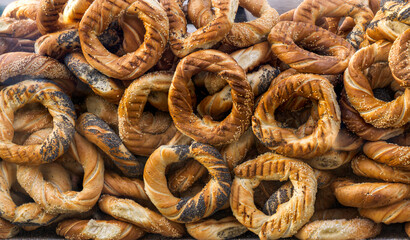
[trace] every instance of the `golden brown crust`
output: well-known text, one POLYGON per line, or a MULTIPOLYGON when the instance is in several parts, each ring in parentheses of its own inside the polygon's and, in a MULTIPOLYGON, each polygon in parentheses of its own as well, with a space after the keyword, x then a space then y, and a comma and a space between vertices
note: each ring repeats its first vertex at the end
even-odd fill
POLYGON ((129 14, 128 15, 126 11, 118 20, 119 24, 123 31, 123 35, 122 50, 126 53, 128 53, 136 51, 140 45, 144 42, 145 29, 143 23, 139 18, 135 18, 135 16, 129 14))
POLYGON ((35 20, 37 13, 39 0, 15 0, 17 1, 10 2, 3 11, 1 15, 1 17, 6 17, 18 19, 25 19, 29 18, 30 19, 35 20))
POLYGON ((3 84, 8 85, 28 79, 47 79, 56 83, 66 93, 70 95, 74 92, 76 83, 75 78, 67 68, 67 67, 56 60, 51 58, 33 53, 19 52, 12 52, 10 53, 2 54, 0 57, 0 67, 2 70, 0 73, 0 82, 3 84))
POLYGON ((141 228, 145 231, 152 233, 160 234, 164 236, 171 237, 182 237, 185 232, 183 225, 173 222, 169 220, 163 216, 147 208, 143 207, 137 203, 129 199, 122 199, 107 195, 103 195, 99 201, 98 205, 102 211, 110 215, 119 220, 131 223, 141 228))
POLYGON ((342 119, 347 128, 358 136, 364 139, 371 141, 385 140, 404 133, 405 127, 395 128, 392 127, 388 128, 377 128, 370 124, 365 122, 364 120, 357 111, 357 110, 352 107, 347 99, 346 94, 343 92, 339 103, 342 115, 342 119))
POLYGON ((269 35, 268 40, 271 45, 271 50, 279 59, 293 68, 301 72, 324 74, 335 74, 343 72, 348 65, 350 59, 354 52, 354 48, 344 39, 328 31, 309 23, 284 21, 275 25, 269 35), (324 55, 319 55, 312 51, 321 51, 324 55), (310 49, 312 52, 302 49, 304 48, 310 49), (297 44, 301 46, 300 48, 297 44))
POLYGON ((410 147, 406 146, 401 146, 397 144, 391 143, 384 141, 380 141, 376 142, 367 142, 363 147, 363 152, 370 158, 377 162, 385 164, 389 166, 397 168, 401 168, 405 170, 410 170, 410 147))
POLYGON ((146 192, 152 202, 162 214, 172 221, 187 223, 192 222, 207 217, 225 205, 229 197, 231 181, 229 170, 226 165, 219 152, 214 148, 208 145, 195 142, 189 146, 185 145, 171 146, 161 146, 153 153, 147 161, 144 171, 144 182, 146 192), (183 198, 178 198, 172 195, 168 188, 165 173, 166 167, 172 163, 185 161, 189 158, 193 158, 204 166, 208 171, 211 178, 204 188, 193 197, 183 198))
POLYGON ((68 0, 64 8, 62 15, 62 22, 66 24, 68 24, 79 23, 83 16, 85 12, 94 0, 68 0))
POLYGON ((61 236, 67 239, 76 240, 85 240, 89 239, 102 240, 110 239, 115 240, 132 240, 137 239, 143 236, 145 232, 132 224, 120 221, 114 220, 96 220, 92 219, 88 220, 71 219, 69 220, 65 220, 59 223, 56 229, 56 233, 61 236))
POLYGON ((381 222, 386 224, 397 223, 408 222, 410 219, 410 200, 404 200, 397 203, 387 206, 376 208, 360 208, 359 211, 360 215, 370 219, 377 223, 381 222))
POLYGON ((201 50, 191 54, 180 61, 175 72, 169 92, 168 99, 168 103, 170 114, 175 124, 179 131, 197 141, 215 145, 227 144, 237 140, 250 125, 250 118, 252 114, 253 102, 253 94, 249 84, 246 80, 245 72, 230 56, 221 52, 214 50, 201 50), (197 117, 193 110, 192 96, 188 91, 188 85, 191 81, 191 77, 201 71, 205 71, 217 73, 221 77, 226 80, 231 88, 231 93, 233 101, 232 111, 225 119, 220 122, 213 121, 208 115, 201 119, 197 117))
POLYGON ((0 32, 0 36, 3 37, 8 37, 22 39, 28 39, 35 40, 41 36, 37 28, 37 26, 34 20, 28 19, 24 19, 20 20, 12 18, 5 17, 1 17, 0 20, 1 27, 0 32))
POLYGON ((401 86, 406 87, 410 87, 410 80, 409 69, 408 65, 410 64, 410 51, 408 45, 409 40, 410 42, 410 30, 406 30, 395 40, 390 50, 388 60, 389 60, 389 64, 392 74, 396 81, 398 81, 401 86))
POLYGON ((253 160, 245 162, 235 168, 235 179, 232 186, 232 190, 230 200, 231 208, 235 217, 250 230, 258 235, 262 239, 273 239, 283 237, 289 237, 296 233, 297 230, 306 223, 313 214, 314 210, 313 207, 315 200, 317 182, 312 169, 306 164, 300 161, 271 153, 266 153, 253 160), (263 213, 256 208, 253 198, 253 189, 263 180, 278 180, 283 181, 287 179, 291 180, 294 187, 294 192, 292 198, 287 202, 280 205, 274 215, 268 216, 263 213))
POLYGON ((183 167, 172 172, 168 178, 168 186, 169 190, 173 193, 180 193, 186 191, 190 187, 199 179, 204 176, 207 172, 206 168, 197 161, 193 160, 189 160, 183 167))
POLYGON ((76 130, 82 135, 89 141, 93 143, 100 148, 103 152, 109 156, 114 163, 121 171, 125 176, 134 177, 142 174, 144 166, 145 159, 141 158, 136 158, 125 146, 122 142, 120 138, 104 121, 93 114, 89 113, 83 113, 78 119, 76 125, 76 130))
POLYGON ((240 138, 236 141, 222 147, 221 151, 220 151, 230 170, 231 171, 244 160, 247 154, 255 144, 255 137, 253 133, 251 128, 250 128, 243 134, 242 134, 240 138))
POLYGON ((212 7, 215 9, 215 16, 212 21, 201 27, 193 33, 187 33, 186 21, 184 12, 182 10, 183 1, 171 0, 160 0, 166 12, 170 22, 169 27, 170 36, 169 43, 172 50, 175 55, 181 58, 199 49, 208 49, 223 39, 231 29, 233 24, 235 15, 238 5, 238 0, 223 0, 219 1, 211 0, 212 7))
POLYGON ((146 194, 144 189, 144 185, 143 181, 135 178, 131 178, 123 177, 113 172, 104 172, 104 186, 101 193, 109 194, 114 196, 118 196, 129 197, 135 199, 150 200, 146 194))
POLYGON ((132 80, 142 75, 149 69, 154 66, 161 56, 168 40, 168 20, 163 7, 157 1, 149 0, 136 1, 128 0, 117 0, 113 1, 103 0, 95 0, 85 13, 79 26, 79 32, 82 51, 87 61, 95 68, 107 76, 122 80, 132 80), (97 38, 121 12, 126 9, 128 15, 140 18, 144 23, 145 30, 144 41, 138 49, 134 52, 120 57, 108 51, 97 38))
POLYGON ((53 118, 46 109, 29 103, 26 107, 20 109, 15 112, 14 117, 13 127, 15 132, 19 132, 32 133, 45 128, 53 128, 53 118))
MULTIPOLYGON (((247 72, 251 71, 271 59, 271 52, 269 43, 266 40, 265 42, 259 43, 243 49, 240 49, 230 54, 230 55, 238 64, 242 68, 247 72)), ((201 72, 193 77, 193 82, 194 80, 196 86, 205 86, 209 94, 213 94, 221 90, 227 83, 224 79, 220 78, 217 74, 209 72, 201 72)))
POLYGON ((399 182, 407 184, 410 184, 410 173, 408 170, 404 170, 392 167, 373 161, 362 154, 353 159, 351 163, 351 167, 356 175, 364 176, 365 177, 378 179, 389 182, 399 182))
POLYGON ((409 238, 410 236, 410 222, 407 222, 405 225, 405 231, 409 238))
POLYGON ((375 16, 369 24, 366 30, 366 36, 369 41, 374 42, 381 40, 387 40, 393 42, 406 30, 410 28, 410 26, 406 24, 401 22, 388 19, 380 9, 375 16))
POLYGON ((96 95, 90 95, 85 99, 85 103, 87 111, 95 115, 100 118, 112 127, 118 128, 118 109, 117 105, 107 101, 107 100, 100 96, 96 95))
POLYGON ((75 122, 75 116, 74 107, 69 97, 62 92, 57 86, 49 82, 32 80, 28 80, 5 88, 0 91, 0 105, 2 110, 0 113, 0 129, 1 133, 0 150, 0 156, 3 160, 17 163, 32 164, 37 164, 51 162, 60 156, 67 150, 75 132, 74 126, 75 122), (54 127, 52 132, 43 143, 26 146, 16 145, 12 141, 14 130, 12 126, 14 112, 25 105, 33 102, 38 102, 48 108, 50 113, 53 118, 53 125, 54 127))
POLYGON ((379 128, 396 127, 400 127, 406 124, 410 119, 410 111, 407 105, 410 100, 410 90, 405 90, 404 94, 389 102, 386 102, 375 97, 372 89, 377 87, 381 88, 390 84, 389 78, 379 82, 370 81, 365 75, 363 70, 369 67, 374 63, 387 61, 388 53, 391 47, 391 43, 382 41, 376 43, 361 49, 354 54, 344 75, 344 85, 349 102, 360 114, 363 119, 374 126, 379 128))
MULTIPOLYGON (((144 108, 147 101, 148 97, 151 92, 163 92, 167 93, 171 84, 173 75, 171 72, 163 72, 154 72, 146 74, 136 80, 125 90, 118 107, 119 135, 127 148, 133 153, 139 155, 148 156, 156 149, 160 146, 168 143, 174 136, 178 132, 169 115, 163 112, 158 112, 154 114, 148 112, 144 112, 144 108)), ((189 90, 190 101, 195 101, 195 96, 193 88, 191 83, 189 90)))
POLYGON ((294 21, 303 22, 314 24, 319 19, 323 17, 345 17, 349 16, 353 18, 356 25, 351 32, 348 37, 348 41, 356 48, 358 48, 360 44, 364 39, 365 30, 368 24, 372 19, 374 15, 371 9, 370 9, 368 1, 358 0, 306 0, 301 3, 296 9, 293 18, 294 21))
POLYGON ((0 54, 2 54, 10 52, 34 52, 34 47, 35 41, 27 39, 23 39, 4 37, 0 37, 0 54))
POLYGON ((361 148, 364 142, 364 140, 346 129, 347 128, 341 128, 336 139, 332 148, 335 150, 340 151, 353 151, 357 150, 361 148))
POLYGON ((0 238, 5 239, 11 238, 15 236, 19 233, 20 229, 18 226, 14 225, 7 221, 1 218, 0 219, 0 238))
POLYGON ((376 236, 381 233, 382 228, 382 224, 376 224, 372 221, 367 219, 356 218, 349 220, 344 219, 332 220, 326 220, 314 221, 307 224, 300 229, 295 236, 299 239, 321 239, 325 240, 340 239, 365 239, 372 238, 376 236))
POLYGON ((241 224, 232 216, 228 216, 219 220, 212 219, 197 221, 199 222, 189 223, 185 224, 187 231, 190 235, 196 239, 201 240, 213 239, 218 240, 234 238, 248 231, 246 227, 241 224))
MULTIPOLYGON (((222 90, 212 95, 207 96, 198 104, 197 109, 198 113, 202 116, 208 115, 215 119, 219 119, 228 111, 232 108, 232 98, 230 93, 232 89, 228 86, 225 86, 222 90)), ((269 65, 262 65, 257 71, 247 74, 247 80, 250 84, 255 98, 260 95, 264 93, 268 88, 271 82, 276 76, 280 70, 274 68, 269 65)), ((225 80, 218 78, 216 78, 223 81, 225 80)))
POLYGON ((346 206, 362 208, 373 208, 385 206, 398 202, 409 197, 410 195, 410 186, 406 184, 396 183, 386 183, 368 182, 356 183, 352 180, 348 179, 338 179, 332 183, 332 187, 335 195, 338 201, 342 204, 346 206))
POLYGON ((83 184, 83 188, 80 192, 72 191, 61 191, 45 179, 38 166, 19 166, 17 174, 17 178, 22 187, 29 193, 31 197, 49 213, 62 213, 85 212, 91 209, 95 204, 97 202, 102 190, 104 181, 104 165, 102 157, 93 145, 77 133, 76 133, 73 141, 70 145, 70 155, 82 164, 84 171, 83 184))
POLYGON ((310 158, 305 160, 309 165, 317 169, 326 170, 335 169, 351 161, 356 155, 359 151, 359 149, 355 150, 347 151, 339 151, 331 150, 319 156, 313 157, 315 158, 310 158))
POLYGON ((59 16, 60 12, 62 12, 67 0, 40 0, 39 3, 36 19, 38 29, 42 35, 49 33, 55 32, 63 29, 66 27, 63 23, 59 21, 59 16))
POLYGON ((113 79, 106 76, 98 71, 89 64, 81 53, 70 53, 65 56, 64 61, 67 67, 77 78, 83 82, 92 89, 94 93, 98 95, 103 97, 109 101, 113 103, 118 104, 124 92, 124 88, 121 83, 113 79))
MULTIPOLYGON (((264 0, 253 1, 245 0, 239 0, 239 6, 240 6, 248 10, 254 16, 258 18, 250 22, 233 23, 232 28, 224 40, 224 43, 241 48, 250 46, 266 40, 267 36, 272 28, 279 20, 279 16, 275 9, 271 7, 268 1, 264 0)), ((206 1, 194 1, 190 0, 188 4, 188 17, 193 23, 195 27, 199 28, 204 26, 212 20, 214 16, 210 0, 206 1)))
POLYGON ((268 148, 286 156, 302 158, 311 158, 322 154, 330 150, 339 132, 341 119, 339 107, 336 100, 336 95, 331 84, 324 78, 318 75, 308 74, 296 74, 282 80, 266 92, 259 101, 252 119, 252 126, 255 134, 268 148), (296 135, 296 129, 286 128, 281 128, 280 123, 276 121, 274 116, 276 108, 287 101, 294 95, 303 96, 313 100, 318 101, 318 112, 321 113, 313 132, 305 137, 299 138, 296 135))

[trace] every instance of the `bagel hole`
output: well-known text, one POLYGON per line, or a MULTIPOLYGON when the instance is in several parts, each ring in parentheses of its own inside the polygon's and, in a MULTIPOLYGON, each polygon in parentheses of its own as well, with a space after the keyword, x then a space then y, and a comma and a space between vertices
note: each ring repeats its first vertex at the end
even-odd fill
POLYGON ((382 88, 377 88, 373 89, 373 93, 375 97, 376 98, 383 101, 388 102, 389 102, 395 99, 395 92, 389 87, 386 87, 382 88))
POLYGON ((108 28, 103 31, 98 37, 98 38, 101 43, 110 53, 117 54, 120 49, 123 42, 124 37, 123 30, 122 30, 118 21, 114 21, 109 24, 108 28))
POLYGON ((307 124, 310 125, 315 125, 318 118, 317 111, 313 107, 318 104, 306 98, 301 97, 297 98, 293 97, 288 101, 280 105, 275 111, 275 118, 281 126, 283 128, 288 128, 297 129, 303 125, 307 123, 311 115, 314 122, 307 124), (312 117, 312 111, 315 114, 312 117))
MULTIPOLYGON (((254 189, 254 202, 257 209, 263 212, 268 215, 270 215, 276 212, 277 208, 269 210, 266 209, 265 205, 271 196, 280 189, 283 185, 291 183, 288 181, 281 182, 277 181, 267 181, 263 180, 265 181, 261 181, 259 185, 254 189)), ((284 203, 288 201, 287 197, 280 191, 279 196, 281 203, 284 203)), ((293 190, 292 193, 293 195, 293 190)))
POLYGON ((199 192, 203 189, 209 180, 209 175, 207 169, 200 164, 199 162, 192 158, 188 158, 187 161, 172 164, 167 167, 166 172, 166 176, 169 189, 174 196, 181 198, 187 198, 195 196, 199 192), (196 169, 195 171, 191 171, 192 169, 196 169), (189 172, 188 174, 180 174, 189 172), (186 178, 187 175, 190 178, 186 178), (190 170, 186 169, 190 168, 190 170))

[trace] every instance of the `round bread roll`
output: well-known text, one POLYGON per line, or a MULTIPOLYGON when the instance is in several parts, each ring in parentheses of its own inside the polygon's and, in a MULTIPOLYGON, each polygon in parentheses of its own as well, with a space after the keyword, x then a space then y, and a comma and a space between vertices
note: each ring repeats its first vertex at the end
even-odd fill
POLYGON ((232 185, 232 190, 230 198, 230 204, 234 215, 240 223, 247 227, 251 231, 258 235, 260 239, 275 239, 283 237, 289 237, 295 234, 304 224, 308 222, 314 211, 314 205, 317 188, 317 182, 313 170, 306 164, 298 160, 271 153, 266 153, 254 159, 241 164, 235 168, 235 178, 232 185), (262 180, 278 180, 283 181, 287 179, 291 180, 294 189, 293 196, 289 201, 280 205, 275 214, 268 216, 256 208, 254 201, 254 188, 257 187, 262 180))
POLYGON ((280 154, 291 157, 305 158, 306 159, 318 156, 330 150, 339 132, 341 119, 340 112, 336 99, 336 95, 331 84, 324 78, 318 75, 308 74, 296 74, 279 81, 275 86, 270 88, 260 99, 252 119, 252 127, 256 136, 264 145, 280 154), (275 112, 277 108, 295 95, 302 96, 318 102, 318 107, 317 109, 320 114, 315 127, 311 134, 300 138, 296 136, 297 129, 286 128, 282 128, 280 123, 275 118, 275 112))
POLYGON ((348 65, 350 59, 354 53, 354 48, 344 39, 326 30, 309 23, 301 22, 282 21, 275 25, 269 35, 268 40, 271 45, 272 52, 282 61, 298 71, 303 72, 321 74, 337 74, 343 72, 348 65), (322 51, 323 55, 316 54, 314 51, 322 51), (303 48, 311 49, 311 51, 305 50, 303 48), (301 46, 300 48, 297 44, 301 46))
POLYGON ((84 168, 83 187, 81 191, 67 191, 61 190, 56 186, 49 182, 44 178, 44 174, 40 171, 39 166, 32 166, 20 165, 17 172, 17 178, 20 184, 31 197, 48 213, 66 213, 85 212, 91 209, 95 204, 97 202, 104 184, 104 163, 102 157, 93 145, 77 133, 75 133, 73 142, 70 145, 70 153, 84 168))
POLYGON ((2 120, 0 122, 0 157, 5 161, 29 164, 38 164, 52 162, 60 156, 67 150, 74 135, 75 114, 73 104, 68 96, 61 91, 57 86, 47 81, 28 80, 5 88, 0 91, 0 102, 1 110, 0 114, 2 120), (53 130, 46 140, 39 144, 23 146, 15 144, 12 141, 14 130, 12 126, 14 112, 25 105, 34 102, 38 102, 46 107, 53 118, 53 130))
POLYGON ((181 60, 178 65, 173 78, 169 92, 168 99, 169 112, 175 124, 179 131, 197 141, 213 145, 218 145, 227 144, 238 140, 250 124, 250 118, 252 114, 253 102, 253 94, 249 84, 246 80, 246 75, 242 68, 227 54, 214 50, 202 50, 193 53, 181 60), (194 113, 192 99, 188 86, 191 81, 191 77, 201 71, 206 71, 216 73, 221 77, 226 80, 231 88, 231 92, 233 105, 231 113, 224 119, 220 122, 213 121, 211 117, 207 116, 201 119, 194 113))

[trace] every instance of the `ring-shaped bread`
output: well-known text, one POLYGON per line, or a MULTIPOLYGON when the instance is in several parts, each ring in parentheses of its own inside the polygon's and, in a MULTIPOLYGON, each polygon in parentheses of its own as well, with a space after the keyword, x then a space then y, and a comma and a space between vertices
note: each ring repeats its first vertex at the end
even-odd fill
POLYGON ((383 79, 380 81, 370 81, 364 72, 365 69, 369 68, 372 64, 380 62, 386 62, 388 59, 390 49, 392 45, 390 42, 384 41, 379 41, 371 45, 363 48, 357 51, 350 60, 349 65, 344 74, 344 88, 346 92, 349 103, 359 112, 361 117, 367 122, 378 128, 384 128, 393 127, 398 128, 410 121, 410 109, 409 105, 410 101, 410 89, 405 89, 402 95, 389 102, 381 100, 375 97, 373 91, 374 88, 382 88, 391 84, 390 78, 383 79))
POLYGON ((338 179, 332 183, 332 187, 335 195, 337 199, 342 205, 347 206, 361 208, 373 208, 385 206, 398 202, 409 197, 410 197, 410 185, 399 183, 377 182, 361 182, 357 183, 350 179, 338 179))
POLYGON ((67 191, 61 190, 50 182, 46 181, 43 175, 39 170, 39 166, 26 166, 20 165, 17 172, 17 178, 20 184, 41 207, 43 207, 47 213, 68 213, 85 212, 91 209, 97 202, 100 196, 104 182, 104 163, 102 157, 95 147, 87 140, 77 133, 74 134, 74 139, 70 145, 70 155, 83 166, 84 172, 82 187, 83 185, 82 191, 67 191))
POLYGON ((0 104, 1 108, 0 115, 0 157, 5 161, 23 164, 38 164, 52 162, 68 150, 71 141, 72 141, 75 131, 74 127, 75 123, 75 113, 73 104, 70 98, 65 94, 54 84, 48 81, 31 80, 27 80, 4 88, 0 91, 0 104), (53 131, 42 144, 36 144, 24 146, 18 145, 12 142, 14 133, 13 124, 14 112, 29 103, 34 103, 38 102, 46 107, 53 118, 53 131))
MULTIPOLYGON (((265 41, 272 28, 279 20, 279 15, 275 9, 271 7, 267 0, 259 0, 255 1, 249 0, 239 0, 239 5, 247 10, 254 16, 258 18, 248 22, 243 22, 233 23, 232 28, 224 40, 224 43, 241 48, 247 47, 265 41)), ((199 28, 204 26, 213 20, 214 16, 211 3, 211 0, 190 0, 188 3, 188 16, 196 28, 199 28)))
POLYGON ((195 142, 191 145, 161 146, 149 157, 145 166, 143 178, 146 192, 152 202, 162 214, 170 220, 183 223, 194 222, 212 214, 225 205, 228 200, 231 188, 231 178, 229 170, 219 152, 211 146, 195 142), (202 190, 192 197, 184 198, 180 198, 173 196, 168 187, 167 180, 165 175, 166 167, 173 163, 184 162, 190 158, 193 158, 204 166, 208 171, 211 179, 202 190))
POLYGON ((140 238, 146 233, 141 229, 132 224, 116 220, 96 220, 92 219, 88 220, 72 219, 68 219, 70 220, 65 220, 59 223, 56 229, 56 233, 61 236, 67 239, 86 240, 90 239, 99 240, 107 239, 114 240, 134 240, 140 238))
POLYGON ((401 183, 410 184, 410 171, 388 166, 389 165, 382 164, 370 159, 362 154, 357 156, 352 160, 351 165, 353 172, 357 175, 375 179, 379 179, 388 182, 396 182, 401 183))
POLYGON ((401 34, 394 42, 390 50, 388 59, 390 68, 393 76, 400 85, 404 87, 410 87, 410 72, 408 66, 410 63, 410 49, 408 43, 410 40, 410 28, 401 34))
POLYGON ((132 80, 140 76, 153 67, 160 58, 168 41, 169 27, 168 19, 163 7, 160 3, 154 0, 142 0, 138 1, 128 0, 124 1, 120 0, 111 1, 107 0, 95 0, 84 14, 79 26, 79 34, 82 51, 87 61, 97 70, 110 77, 122 80, 132 80), (105 48, 97 37, 108 27, 110 23, 124 11, 142 20, 146 31, 144 37, 144 41, 136 51, 131 53, 126 54, 120 57, 110 52, 105 48))
POLYGON ((323 74, 337 74, 343 72, 346 68, 352 55, 354 54, 354 48, 344 39, 328 31, 310 23, 301 22, 281 21, 274 26, 268 37, 272 52, 282 61, 300 72, 323 74), (314 53, 319 52, 320 54, 314 53))
POLYGON ((181 58, 199 49, 207 49, 219 42, 228 34, 232 27, 238 6, 238 0, 211 0, 212 7, 215 12, 215 17, 209 22, 192 33, 187 33, 187 22, 182 7, 183 1, 175 0, 160 0, 161 3, 167 13, 169 20, 169 42, 172 52, 177 56, 181 58))
POLYGON ((355 25, 351 32, 347 37, 348 41, 357 49, 361 43, 365 38, 365 31, 367 26, 374 16, 367 0, 334 0, 330 1, 326 0, 305 0, 297 7, 293 16, 293 20, 299 22, 305 22, 313 24, 319 19, 326 17, 336 17, 340 18, 349 16, 353 18, 355 25))
POLYGON ((227 144, 237 140, 249 126, 253 108, 254 98, 250 85, 243 70, 232 57, 216 50, 202 50, 193 53, 187 56, 180 61, 175 72, 169 92, 168 101, 169 111, 175 125, 179 131, 197 141, 213 145, 218 145, 227 144), (219 122, 213 121, 211 117, 207 115, 201 119, 194 113, 192 99, 188 86, 191 81, 191 77, 201 71, 206 71, 216 73, 222 78, 226 80, 231 88, 231 93, 233 105, 231 112, 226 118, 219 122))
MULTIPOLYGON (((162 112, 158 112, 154 115, 148 112, 144 112, 144 108, 151 92, 156 92, 167 93, 170 88, 173 76, 171 72, 159 71, 161 72, 152 72, 144 75, 133 81, 129 87, 125 91, 120 101, 118 109, 119 135, 126 147, 133 153, 139 155, 148 156, 156 149, 160 146, 168 143, 174 136, 178 132, 170 116, 166 113, 162 112), (152 119, 151 121, 143 120, 145 119, 152 119)), ((189 102, 195 101, 195 95, 192 82, 188 87, 189 102)))
POLYGON ((269 89, 261 98, 255 110, 252 120, 252 127, 255 134, 264 145, 280 154, 291 157, 302 158, 310 158, 321 155, 331 149, 340 129, 341 118, 340 114, 340 110, 336 100, 336 95, 331 84, 324 78, 318 75, 308 74, 295 74, 284 79, 269 89), (295 96, 302 96, 317 102, 319 118, 315 127, 311 134, 301 138, 296 135, 296 129, 288 128, 282 128, 280 123, 275 118, 275 110, 282 104, 295 96))
POLYGON ((290 237, 296 233, 302 226, 308 222, 314 211, 315 196, 317 191, 317 183, 315 175, 311 167, 301 161, 294 159, 271 153, 266 153, 254 159, 241 164, 234 169, 235 177, 232 186, 232 190, 230 198, 230 204, 234 215, 240 223, 244 225, 251 231, 258 235, 259 239, 275 239, 285 237, 290 237), (276 213, 270 216, 265 214, 256 208, 254 201, 254 190, 263 180, 278 181, 284 181, 289 179, 294 187, 293 194, 289 201, 278 206, 276 213))
POLYGON ((36 17, 37 27, 40 32, 43 35, 61 30, 67 27, 63 22, 59 21, 60 13, 62 13, 67 0, 40 0, 38 3, 38 8, 36 17))
POLYGON ((206 240, 210 239, 217 240, 229 239, 237 237, 248 231, 248 229, 237 221, 237 219, 232 216, 228 216, 218 220, 210 218, 211 219, 201 220, 193 223, 189 223, 185 224, 188 233, 193 237, 198 240, 206 240))
POLYGON ((359 211, 360 215, 370 219, 377 223, 381 222, 386 224, 397 223, 410 222, 410 200, 408 199, 390 205, 377 208, 360 208, 359 211))
POLYGON ((136 202, 130 199, 120 198, 108 195, 102 195, 98 203, 99 208, 104 212, 119 220, 131 223, 144 230, 151 233, 160 234, 166 237, 172 237, 176 238, 184 236, 185 230, 182 224, 171 221, 162 215, 148 208, 142 206, 136 202))

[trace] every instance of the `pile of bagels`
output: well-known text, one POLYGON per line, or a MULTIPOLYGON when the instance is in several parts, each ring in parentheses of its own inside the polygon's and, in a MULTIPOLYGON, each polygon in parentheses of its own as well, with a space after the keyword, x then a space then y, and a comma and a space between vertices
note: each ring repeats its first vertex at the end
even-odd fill
POLYGON ((402 232, 400 236, 410 236, 410 134, 410 26, 410 3, 404 0, 303 0, 298 7, 280 15, 266 0, 18 0, 7 5, 0 18, 0 238, 10 238, 51 229, 66 239, 136 239, 144 237, 212 239, 235 238, 247 233, 249 238, 272 239, 295 237, 299 239, 366 239, 378 236, 385 225, 397 224, 402 232), (248 22, 235 22, 239 5, 257 18, 248 22))

